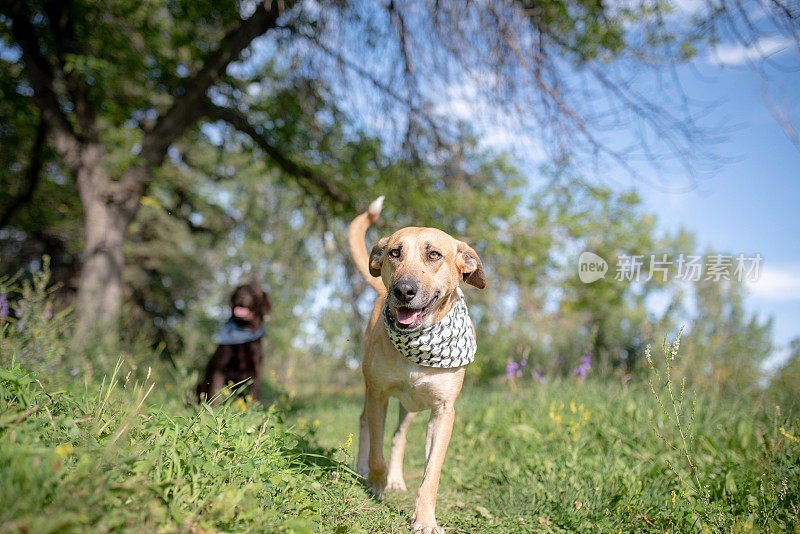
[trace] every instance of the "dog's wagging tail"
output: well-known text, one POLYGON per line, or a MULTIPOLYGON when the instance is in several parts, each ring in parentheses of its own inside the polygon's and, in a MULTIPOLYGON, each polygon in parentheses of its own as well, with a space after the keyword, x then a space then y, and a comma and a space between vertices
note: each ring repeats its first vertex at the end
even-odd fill
POLYGON ((380 196, 371 203, 367 211, 359 215, 349 224, 348 239, 351 255, 358 270, 367 283, 374 289, 380 293, 387 291, 379 278, 374 278, 369 271, 369 255, 365 247, 365 238, 367 229, 379 218, 383 206, 384 196, 380 196))

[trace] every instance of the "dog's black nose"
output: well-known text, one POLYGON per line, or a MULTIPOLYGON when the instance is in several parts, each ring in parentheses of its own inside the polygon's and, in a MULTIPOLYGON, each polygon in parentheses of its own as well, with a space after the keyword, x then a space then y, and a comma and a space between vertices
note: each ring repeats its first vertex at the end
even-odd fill
POLYGON ((418 286, 416 282, 412 280, 400 280, 394 285, 393 292, 396 299, 403 302, 407 302, 413 299, 417 292, 418 286))

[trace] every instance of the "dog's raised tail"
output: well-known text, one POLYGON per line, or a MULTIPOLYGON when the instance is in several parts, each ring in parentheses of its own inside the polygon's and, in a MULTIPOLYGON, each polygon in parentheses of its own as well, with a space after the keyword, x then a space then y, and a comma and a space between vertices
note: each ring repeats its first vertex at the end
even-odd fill
POLYGON ((379 292, 386 290, 379 279, 371 276, 369 272, 369 254, 366 248, 365 241, 366 232, 370 225, 378 219, 383 206, 384 196, 380 196, 371 203, 367 211, 357 216, 349 225, 348 239, 351 255, 359 272, 368 284, 379 292))

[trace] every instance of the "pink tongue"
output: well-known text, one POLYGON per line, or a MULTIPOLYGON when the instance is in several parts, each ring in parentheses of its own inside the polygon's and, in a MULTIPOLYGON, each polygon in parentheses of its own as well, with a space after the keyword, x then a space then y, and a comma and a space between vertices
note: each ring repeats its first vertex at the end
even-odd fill
POLYGON ((415 310, 408 308, 399 308, 396 310, 398 322, 404 325, 408 325, 412 324, 417 321, 421 314, 422 310, 415 310))
POLYGON ((235 317, 245 319, 250 317, 251 313, 249 309, 245 307, 239 306, 233 308, 233 313, 235 317))

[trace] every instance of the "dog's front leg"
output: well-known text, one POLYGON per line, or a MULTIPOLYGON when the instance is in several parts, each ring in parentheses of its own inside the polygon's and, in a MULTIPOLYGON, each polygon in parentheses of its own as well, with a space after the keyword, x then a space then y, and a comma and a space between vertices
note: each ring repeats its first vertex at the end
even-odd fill
POLYGON ((375 495, 382 499, 386 487, 387 475, 387 469, 383 453, 383 444, 388 397, 382 395, 373 389, 368 387, 366 392, 365 409, 369 438, 369 482, 375 495))
POLYGON ((214 370, 211 381, 207 402, 215 406, 220 400, 218 396, 221 391, 226 385, 225 380, 225 376, 222 372, 218 370, 214 370))
POLYGON ((258 402, 260 399, 260 379, 257 374, 252 377, 252 381, 248 388, 248 392, 250 396, 250 400, 253 402, 258 402))
POLYGON ((431 418, 428 425, 426 440, 426 461, 423 479, 416 499, 414 514, 412 518, 412 527, 414 531, 426 534, 441 534, 445 531, 437 525, 435 517, 435 508, 440 475, 445 455, 451 436, 455 413, 453 403, 442 403, 432 409, 431 418))
POLYGON ((357 473, 366 480, 369 476, 369 454, 370 448, 369 427, 367 421, 366 398, 365 401, 365 406, 361 413, 360 420, 359 438, 357 462, 357 473))
POLYGON ((403 462, 407 431, 417 412, 409 412, 400 404, 399 410, 398 425, 392 438, 387 485, 387 490, 406 491, 403 474, 403 462))

